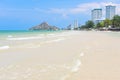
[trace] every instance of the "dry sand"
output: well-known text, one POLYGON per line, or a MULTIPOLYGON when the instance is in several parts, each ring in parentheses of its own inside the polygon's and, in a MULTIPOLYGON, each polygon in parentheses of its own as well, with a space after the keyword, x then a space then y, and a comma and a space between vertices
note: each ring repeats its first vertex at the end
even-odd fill
MULTIPOLYGON (((0 53, 0 80, 120 80, 120 41, 120 36, 116 36, 112 35, 111 36, 112 32, 65 32, 67 33, 71 33, 71 35, 68 35, 60 36, 45 42, 33 41, 29 48, 27 47, 15 47, 5 50, 1 50, 0 53), (38 46, 32 48, 31 46, 38 46)), ((116 34, 120 34, 120 33, 116 33, 116 34)))

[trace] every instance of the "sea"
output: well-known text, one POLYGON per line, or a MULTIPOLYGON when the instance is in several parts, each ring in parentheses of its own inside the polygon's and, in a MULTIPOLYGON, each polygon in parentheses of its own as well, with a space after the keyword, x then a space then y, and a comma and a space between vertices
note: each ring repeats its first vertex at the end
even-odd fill
MULTIPOLYGON (((58 37, 68 35, 74 34, 74 31, 72 34, 70 30, 70 34, 69 32, 68 34, 69 31, 67 31, 67 33, 66 35, 66 31, 60 31, 62 30, 54 31, 45 31, 47 30, 36 31, 22 30, 0 30, 0 51, 2 49, 6 49, 16 45, 23 44, 20 42, 25 42, 24 45, 25 43, 28 44, 26 43, 33 40, 37 40, 41 41, 39 40, 44 41, 48 39, 46 38, 54 38, 58 36, 58 37)), ((109 32, 103 32, 101 33, 116 37, 120 37, 120 32, 113 32, 107 31, 109 32)))
POLYGON ((6 49, 11 47, 9 46, 13 47, 11 46, 19 45, 19 43, 22 44, 20 42, 24 41, 23 42, 25 41, 24 45, 26 43, 28 42, 26 41, 34 40, 42 40, 49 37, 49 38, 52 37, 56 37, 54 36, 58 33, 64 32, 59 30, 60 31, 45 31, 47 30, 36 31, 22 30, 0 30, 0 49, 6 49))

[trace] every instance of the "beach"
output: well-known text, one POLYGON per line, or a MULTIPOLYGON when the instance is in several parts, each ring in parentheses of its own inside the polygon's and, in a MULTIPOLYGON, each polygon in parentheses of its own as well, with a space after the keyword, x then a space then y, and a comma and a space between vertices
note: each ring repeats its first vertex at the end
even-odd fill
POLYGON ((28 36, 21 36, 17 37, 12 35, 8 35, 5 39, 1 38, 0 43, 2 43, 2 45, 0 48, 0 80, 119 80, 120 78, 119 74, 120 74, 120 45, 120 33, 118 32, 114 32, 86 31, 64 31, 62 32, 55 33, 41 34, 37 33, 37 36, 36 34, 28 36))

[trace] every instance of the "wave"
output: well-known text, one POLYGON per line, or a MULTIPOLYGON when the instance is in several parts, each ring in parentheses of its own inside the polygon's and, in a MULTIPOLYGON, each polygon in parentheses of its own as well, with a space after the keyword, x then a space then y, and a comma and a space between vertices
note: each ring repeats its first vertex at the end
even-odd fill
POLYGON ((27 40, 36 39, 40 39, 44 37, 20 37, 18 38, 7 38, 7 40, 27 40))
POLYGON ((46 43, 58 42, 65 40, 64 38, 58 38, 60 39, 49 40, 51 41, 46 41, 46 43))
MULTIPOLYGON (((72 33, 64 32, 60 34, 57 33, 53 34, 55 33, 45 34, 40 34, 36 36, 37 35, 32 36, 28 36, 24 37, 25 36, 21 37, 13 37, 13 35, 9 35, 7 36, 7 40, 17 40, 15 41, 22 40, 29 40, 36 39, 47 38, 51 38, 60 37, 64 37, 69 36, 74 34, 72 33)), ((55 42, 59 41, 60 40, 55 40, 55 42)))
POLYGON ((12 35, 8 35, 8 38, 14 37, 12 35))
POLYGON ((8 46, 2 46, 1 48, 0 46, 0 50, 7 49, 11 48, 8 46))

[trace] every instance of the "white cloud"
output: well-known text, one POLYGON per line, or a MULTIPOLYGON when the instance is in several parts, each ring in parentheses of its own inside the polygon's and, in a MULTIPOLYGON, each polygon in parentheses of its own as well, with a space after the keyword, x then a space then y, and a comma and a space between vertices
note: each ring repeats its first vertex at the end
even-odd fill
POLYGON ((61 14, 63 17, 66 17, 67 15, 72 14, 73 15, 73 14, 87 14, 87 15, 90 15, 91 14, 91 10, 96 8, 102 8, 103 9, 103 15, 105 15, 105 7, 106 5, 115 5, 116 6, 116 12, 117 14, 120 14, 120 4, 116 4, 117 3, 107 2, 106 4, 105 2, 101 2, 101 3, 84 3, 84 4, 79 4, 79 5, 77 5, 76 7, 73 8, 68 8, 66 9, 66 8, 53 8, 49 10, 49 13, 54 13, 54 14, 61 14), (64 16, 63 15, 64 15, 64 16))
POLYGON ((120 15, 120 4, 116 4, 116 14, 120 15))
POLYGON ((71 9, 70 12, 75 14, 79 13, 86 12, 96 7, 97 8, 101 8, 99 7, 101 6, 96 3, 88 3, 84 4, 81 4, 76 7, 71 9))
POLYGON ((67 18, 67 14, 68 14, 66 9, 60 8, 52 8, 50 9, 46 12, 51 13, 58 14, 62 15, 63 18, 67 18))
POLYGON ((25 12, 23 13, 27 12, 26 13, 34 11, 34 13, 41 13, 52 14, 56 14, 61 15, 62 18, 68 18, 69 15, 78 15, 76 14, 80 15, 78 14, 82 15, 80 14, 85 14, 89 16, 91 15, 91 10, 95 8, 102 8, 103 10, 103 14, 105 17, 105 6, 108 5, 115 5, 116 7, 116 13, 120 15, 120 4, 116 3, 108 2, 102 2, 100 3, 95 2, 91 3, 86 3, 80 4, 75 7, 71 8, 55 8, 45 9, 47 10, 38 8, 30 9, 9 9, 11 8, 5 9, 1 9, 0 7, 0 11, 3 13, 0 13, 0 15, 3 15, 1 16, 5 15, 5 12, 7 16, 7 12, 11 13, 16 12, 23 12, 21 13, 25 12))

